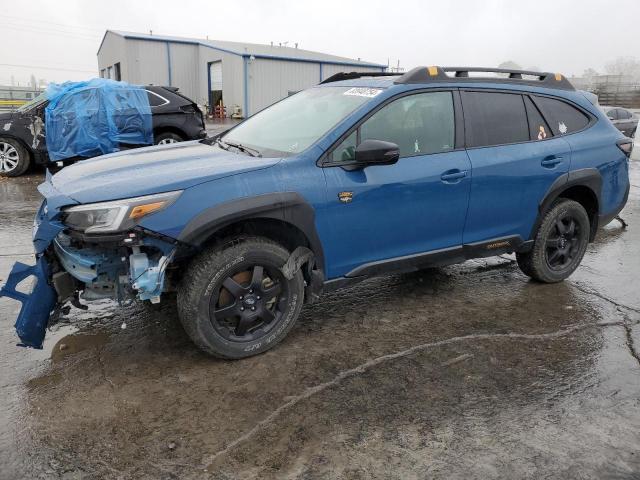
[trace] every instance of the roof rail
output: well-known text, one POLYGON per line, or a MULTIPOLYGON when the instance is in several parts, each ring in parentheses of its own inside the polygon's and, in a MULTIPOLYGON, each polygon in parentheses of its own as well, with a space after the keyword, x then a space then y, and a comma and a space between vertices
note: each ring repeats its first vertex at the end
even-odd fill
POLYGON ((430 66, 428 67, 417 67, 404 74, 393 83, 399 84, 409 84, 443 82, 472 82, 476 81, 480 78, 489 79, 493 82, 500 83, 513 83, 531 85, 557 89, 570 90, 575 90, 572 84, 562 75, 558 73, 541 72, 494 68, 470 67, 444 67, 430 66), (469 72, 478 73, 494 73, 505 74, 508 76, 502 77, 486 77, 478 76, 470 77, 469 72))
POLYGON ((324 80, 320 84, 330 83, 345 80, 350 80, 365 77, 376 77, 399 76, 394 84, 420 84, 442 82, 456 83, 461 82, 472 82, 480 80, 490 80, 495 83, 512 83, 566 90, 576 90, 564 75, 557 73, 542 72, 494 68, 470 67, 444 67, 430 66, 428 67, 417 67, 403 74, 388 72, 341 72, 333 75, 324 80), (469 72, 476 73, 494 73, 505 74, 505 77, 477 76, 470 77, 469 72))
POLYGON ((385 72, 358 72, 355 71, 351 72, 340 72, 333 75, 320 82, 320 84, 330 83, 345 80, 349 80, 364 77, 372 77, 395 76, 399 76, 399 73, 385 72))

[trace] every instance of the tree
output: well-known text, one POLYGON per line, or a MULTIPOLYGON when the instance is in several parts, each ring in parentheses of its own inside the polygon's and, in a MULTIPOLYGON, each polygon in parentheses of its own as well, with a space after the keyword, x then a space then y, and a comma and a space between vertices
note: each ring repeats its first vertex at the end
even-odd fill
POLYGON ((509 60, 501 63, 498 66, 498 68, 512 70, 521 70, 522 68, 520 65, 513 61, 509 60))
POLYGON ((584 70, 582 76, 585 79, 593 79, 593 77, 595 77, 599 75, 599 73, 594 69, 592 68, 588 68, 584 70))
POLYGON ((635 57, 627 56, 625 57, 621 56, 616 58, 616 59, 605 64, 605 71, 611 75, 628 75, 636 78, 640 78, 640 62, 635 57))

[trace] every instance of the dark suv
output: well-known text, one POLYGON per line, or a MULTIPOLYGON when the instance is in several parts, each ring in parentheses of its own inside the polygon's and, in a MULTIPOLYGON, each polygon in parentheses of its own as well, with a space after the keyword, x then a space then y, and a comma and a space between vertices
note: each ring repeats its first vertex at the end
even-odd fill
MULTIPOLYGON (((46 165, 51 162, 47 148, 45 126, 45 109, 48 104, 47 94, 43 93, 14 112, 0 114, 0 175, 13 177, 21 175, 26 172, 31 164, 46 165)), ((153 144, 172 143, 206 137, 204 119, 201 110, 193 101, 179 93, 176 87, 145 86, 152 114, 153 144)), ((88 157, 74 157, 63 160, 63 164, 70 163, 88 157)), ((122 150, 139 146, 122 144, 122 150)))
POLYGON ((24 302, 15 327, 24 345, 41 347, 47 324, 72 305, 98 298, 136 298, 158 303, 167 291, 176 290, 179 317, 188 335, 207 353, 226 358, 239 358, 263 352, 281 341, 296 322, 303 303, 317 300, 321 292, 357 282, 370 276, 462 262, 468 259, 515 252, 521 271, 538 282, 552 283, 564 280, 578 267, 599 226, 608 223, 625 205, 629 191, 628 172, 632 141, 620 133, 599 109, 560 74, 500 70, 501 78, 470 77, 478 69, 421 67, 402 75, 340 74, 269 107, 215 139, 119 153, 76 164, 47 179, 39 188, 45 198, 34 223, 35 267, 16 263, 1 293, 24 302), (16 285, 29 275, 37 278, 32 294, 17 292, 16 285))

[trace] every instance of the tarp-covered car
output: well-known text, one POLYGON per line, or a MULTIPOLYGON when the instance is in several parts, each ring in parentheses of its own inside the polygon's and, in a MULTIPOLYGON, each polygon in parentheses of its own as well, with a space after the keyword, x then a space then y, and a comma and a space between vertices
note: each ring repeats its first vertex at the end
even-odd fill
POLYGON ((179 93, 176 87, 140 86, 104 79, 95 79, 84 82, 68 82, 61 84, 51 84, 44 93, 14 112, 0 114, 0 176, 19 176, 26 172, 31 164, 45 165, 54 162, 72 163, 79 160, 146 145, 170 143, 206 137, 203 115, 196 103, 179 93))

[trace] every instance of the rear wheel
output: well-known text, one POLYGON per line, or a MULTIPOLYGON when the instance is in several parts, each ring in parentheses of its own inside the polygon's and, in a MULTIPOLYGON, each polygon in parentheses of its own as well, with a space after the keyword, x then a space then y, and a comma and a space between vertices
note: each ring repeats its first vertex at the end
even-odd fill
POLYGON ((155 137, 155 144, 158 145, 170 144, 175 143, 182 142, 183 138, 178 134, 171 132, 164 132, 155 137))
POLYGON ((564 280, 572 274, 581 262, 588 244, 590 232, 590 223, 588 215, 584 208, 576 201, 565 199, 559 199, 552 206, 545 216, 539 228, 534 241, 534 245, 531 251, 517 254, 518 265, 525 274, 536 280, 546 283, 554 283, 564 280))
POLYGON ((188 335, 204 351, 218 357, 230 359, 237 359, 261 353, 273 347, 285 337, 296 321, 303 303, 304 285, 302 274, 299 270, 292 279, 286 279, 281 269, 289 257, 289 252, 279 245, 267 239, 254 237, 242 239, 205 251, 192 262, 185 275, 178 290, 178 310, 180 319, 188 335))
POLYGON ((23 146, 14 138, 0 138, 0 175, 3 176, 14 177, 19 176, 25 173, 29 167, 30 163, 30 159, 29 154, 23 146))

